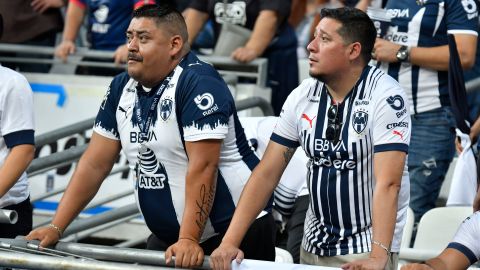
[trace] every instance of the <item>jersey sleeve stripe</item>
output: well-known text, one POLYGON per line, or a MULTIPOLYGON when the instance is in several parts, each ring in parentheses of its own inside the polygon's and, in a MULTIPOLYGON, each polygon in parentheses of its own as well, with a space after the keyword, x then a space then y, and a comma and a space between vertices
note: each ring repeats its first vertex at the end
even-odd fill
POLYGON ((295 148, 299 146, 299 145, 298 141, 295 141, 287 139, 278 135, 274 133, 272 133, 272 135, 270 139, 275 142, 287 147, 291 148, 295 148))
POLYGON ((478 33, 476 31, 472 30, 459 29, 457 30, 448 30, 447 33, 450 34, 466 34, 471 35, 478 36, 478 33))
POLYGON ((407 144, 399 143, 390 143, 392 144, 387 144, 375 145, 374 147, 374 151, 375 153, 379 152, 392 151, 401 151, 407 153, 408 153, 408 146, 407 144))
POLYGON ((34 145, 34 130, 20 130, 22 131, 11 132, 13 133, 6 134, 3 136, 5 141, 6 146, 9 148, 13 148, 13 147, 18 145, 27 144, 34 145))
POLYGON ((470 262, 470 264, 473 264, 478 260, 474 253, 467 247, 461 244, 456 242, 451 242, 447 247, 447 248, 451 248, 457 250, 466 256, 470 262))

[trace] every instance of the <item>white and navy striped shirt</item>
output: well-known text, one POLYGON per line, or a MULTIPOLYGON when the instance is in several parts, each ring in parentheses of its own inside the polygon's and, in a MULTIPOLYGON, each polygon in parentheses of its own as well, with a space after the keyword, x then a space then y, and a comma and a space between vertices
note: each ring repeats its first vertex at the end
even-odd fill
POLYGON ((456 249, 467 257, 471 265, 480 260, 480 243, 479 239, 480 233, 480 211, 476 211, 476 212, 464 220, 457 232, 453 240, 447 247, 448 248, 456 249))
MULTIPOLYGON (((301 85, 292 92, 285 103, 271 140, 289 147, 301 146, 309 159, 307 178, 310 194, 310 203, 305 222, 305 232, 302 245, 308 252, 323 256, 330 256, 369 252, 371 247, 371 236, 373 192, 374 188, 373 159, 375 153, 385 151, 402 151, 407 152, 410 138, 410 116, 405 93, 394 79, 375 67, 367 66, 355 86, 345 98, 339 111, 342 127, 339 142, 335 145, 325 137, 328 121, 327 112, 332 101, 323 82, 311 78, 304 80, 301 85)), ((407 166, 405 166, 402 181, 402 186, 399 197, 396 233, 403 228, 409 197, 409 183, 407 166)), ((401 233, 395 235, 392 245, 392 251, 399 251, 401 233)))
MULTIPOLYGON (((478 14, 476 0, 389 0, 386 6, 387 12, 392 18, 385 39, 395 43, 412 47, 431 47, 448 45, 447 34, 460 34, 477 35, 478 23, 478 14)), ((412 65, 407 62, 382 63, 381 68, 398 81, 402 87, 406 90, 410 103, 412 114, 430 111, 441 107, 450 105, 448 94, 447 72, 434 70, 412 65)))
POLYGON ((199 60, 193 53, 189 53, 176 68, 166 89, 161 96, 152 125, 148 133, 147 151, 140 154, 138 148, 140 142, 139 129, 135 113, 135 100, 138 96, 143 112, 148 111, 153 98, 156 87, 147 92, 139 83, 124 73, 114 78, 98 113, 94 128, 95 132, 105 137, 120 141, 134 175, 138 172, 139 177, 134 177, 135 192, 138 205, 150 230, 160 239, 168 243, 176 242, 183 215, 185 200, 185 179, 187 171, 188 159, 184 145, 185 141, 196 141, 208 139, 222 139, 218 176, 214 202, 201 241, 205 240, 216 234, 227 229, 243 188, 253 169, 259 161, 249 146, 236 113, 234 101, 225 83, 217 72, 208 64, 199 60))

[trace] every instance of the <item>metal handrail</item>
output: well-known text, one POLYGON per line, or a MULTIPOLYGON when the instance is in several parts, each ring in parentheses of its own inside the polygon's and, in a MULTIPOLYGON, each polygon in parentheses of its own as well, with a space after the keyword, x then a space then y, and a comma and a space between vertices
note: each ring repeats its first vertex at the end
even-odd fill
POLYGON ((0 209, 0 224, 14 224, 17 222, 18 218, 18 213, 14 210, 0 209))
MULTIPOLYGON (((0 56, 0 62, 36 63, 41 64, 53 64, 52 71, 65 74, 73 74, 76 66, 85 66, 111 68, 125 68, 127 65, 120 65, 113 63, 114 51, 107 51, 93 50, 83 47, 76 48, 75 54, 68 57, 66 62, 58 58, 54 58, 55 47, 24 45, 0 43, 0 52, 15 53, 23 53, 52 56, 51 59, 27 57, 15 56, 17 57, 0 56), (86 61, 82 59, 84 57, 101 60, 110 59, 113 62, 104 62, 86 61)), ((268 69, 267 68, 268 60, 264 58, 258 58, 248 63, 237 62, 229 57, 221 56, 209 56, 199 55, 200 59, 214 66, 221 75, 233 75, 239 77, 253 78, 260 87, 266 87, 268 69)))
MULTIPOLYGON (((165 252, 161 251, 144 250, 129 248, 112 247, 88 244, 74 243, 59 241, 53 248, 56 250, 81 256, 98 260, 113 261, 127 263, 135 263, 160 266, 166 266, 165 256, 165 252)), ((39 241, 28 241, 20 239, 6 239, 0 238, 0 242, 7 243, 11 245, 27 248, 29 248, 33 245, 38 246, 39 241)), ((196 269, 211 269, 208 262, 210 257, 205 255, 203 265, 196 269)))

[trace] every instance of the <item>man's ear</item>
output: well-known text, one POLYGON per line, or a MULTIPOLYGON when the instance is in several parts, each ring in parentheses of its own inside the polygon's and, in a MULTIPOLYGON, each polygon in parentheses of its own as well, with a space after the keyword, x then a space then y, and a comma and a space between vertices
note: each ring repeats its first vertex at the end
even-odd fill
POLYGON ((352 61, 357 59, 360 57, 362 48, 361 44, 358 42, 354 42, 349 45, 349 57, 350 61, 352 61))
POLYGON ((170 40, 170 55, 173 57, 177 55, 182 49, 184 45, 184 42, 180 35, 174 35, 170 40))

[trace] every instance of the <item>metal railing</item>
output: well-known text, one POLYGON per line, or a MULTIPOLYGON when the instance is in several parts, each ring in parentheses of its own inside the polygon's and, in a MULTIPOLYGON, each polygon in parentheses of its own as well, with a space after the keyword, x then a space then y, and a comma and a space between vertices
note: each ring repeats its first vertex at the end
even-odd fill
MULTIPOLYGON (((67 74, 74 74, 77 66, 83 66, 107 68, 124 68, 127 66, 113 63, 114 51, 105 51, 91 50, 81 47, 77 48, 75 54, 68 57, 67 62, 63 62, 61 59, 53 58, 55 47, 23 45, 0 43, 0 52, 27 54, 27 58, 20 55, 14 57, 4 56, 0 55, 0 62, 26 63, 39 64, 53 64, 50 73, 67 74), (35 58, 30 55, 33 54, 48 56, 53 57, 49 59, 43 58, 35 58), (112 60, 111 62, 100 62, 83 60, 85 59, 112 60)), ((199 55, 199 58, 215 67, 222 76, 233 76, 243 78, 255 79, 257 85, 265 88, 267 79, 267 68, 268 60, 264 58, 258 58, 248 63, 241 63, 234 60, 229 57, 219 56, 211 56, 199 55)))
MULTIPOLYGON (((65 265, 63 266, 77 267, 78 262, 88 262, 87 268, 70 268, 73 269, 125 269, 127 268, 96 268, 99 267, 109 267, 113 266, 120 267, 127 267, 130 263, 130 270, 133 265, 135 269, 172 269, 166 267, 165 252, 127 248, 112 247, 96 245, 64 242, 60 241, 54 247, 39 249, 39 241, 28 241, 21 239, 8 239, 0 238, 0 248, 5 251, 0 252, 0 265, 15 267, 25 267, 25 263, 28 261, 29 265, 32 260, 40 262, 47 262, 43 259, 49 258, 48 263, 57 262, 65 265), (26 259, 19 260, 20 263, 13 265, 4 265, 5 257, 10 258, 14 257, 11 253, 15 251, 21 251, 26 259), (38 253, 38 251, 43 251, 43 255, 57 256, 52 257, 33 255, 27 253, 38 253), (58 257, 60 256, 68 256, 73 258, 58 257), (115 265, 108 262, 117 262, 115 265)), ((195 269, 211 269, 208 263, 209 257, 205 255, 203 265, 195 269)), ((64 268, 31 268, 34 269, 66 269, 64 268)))

